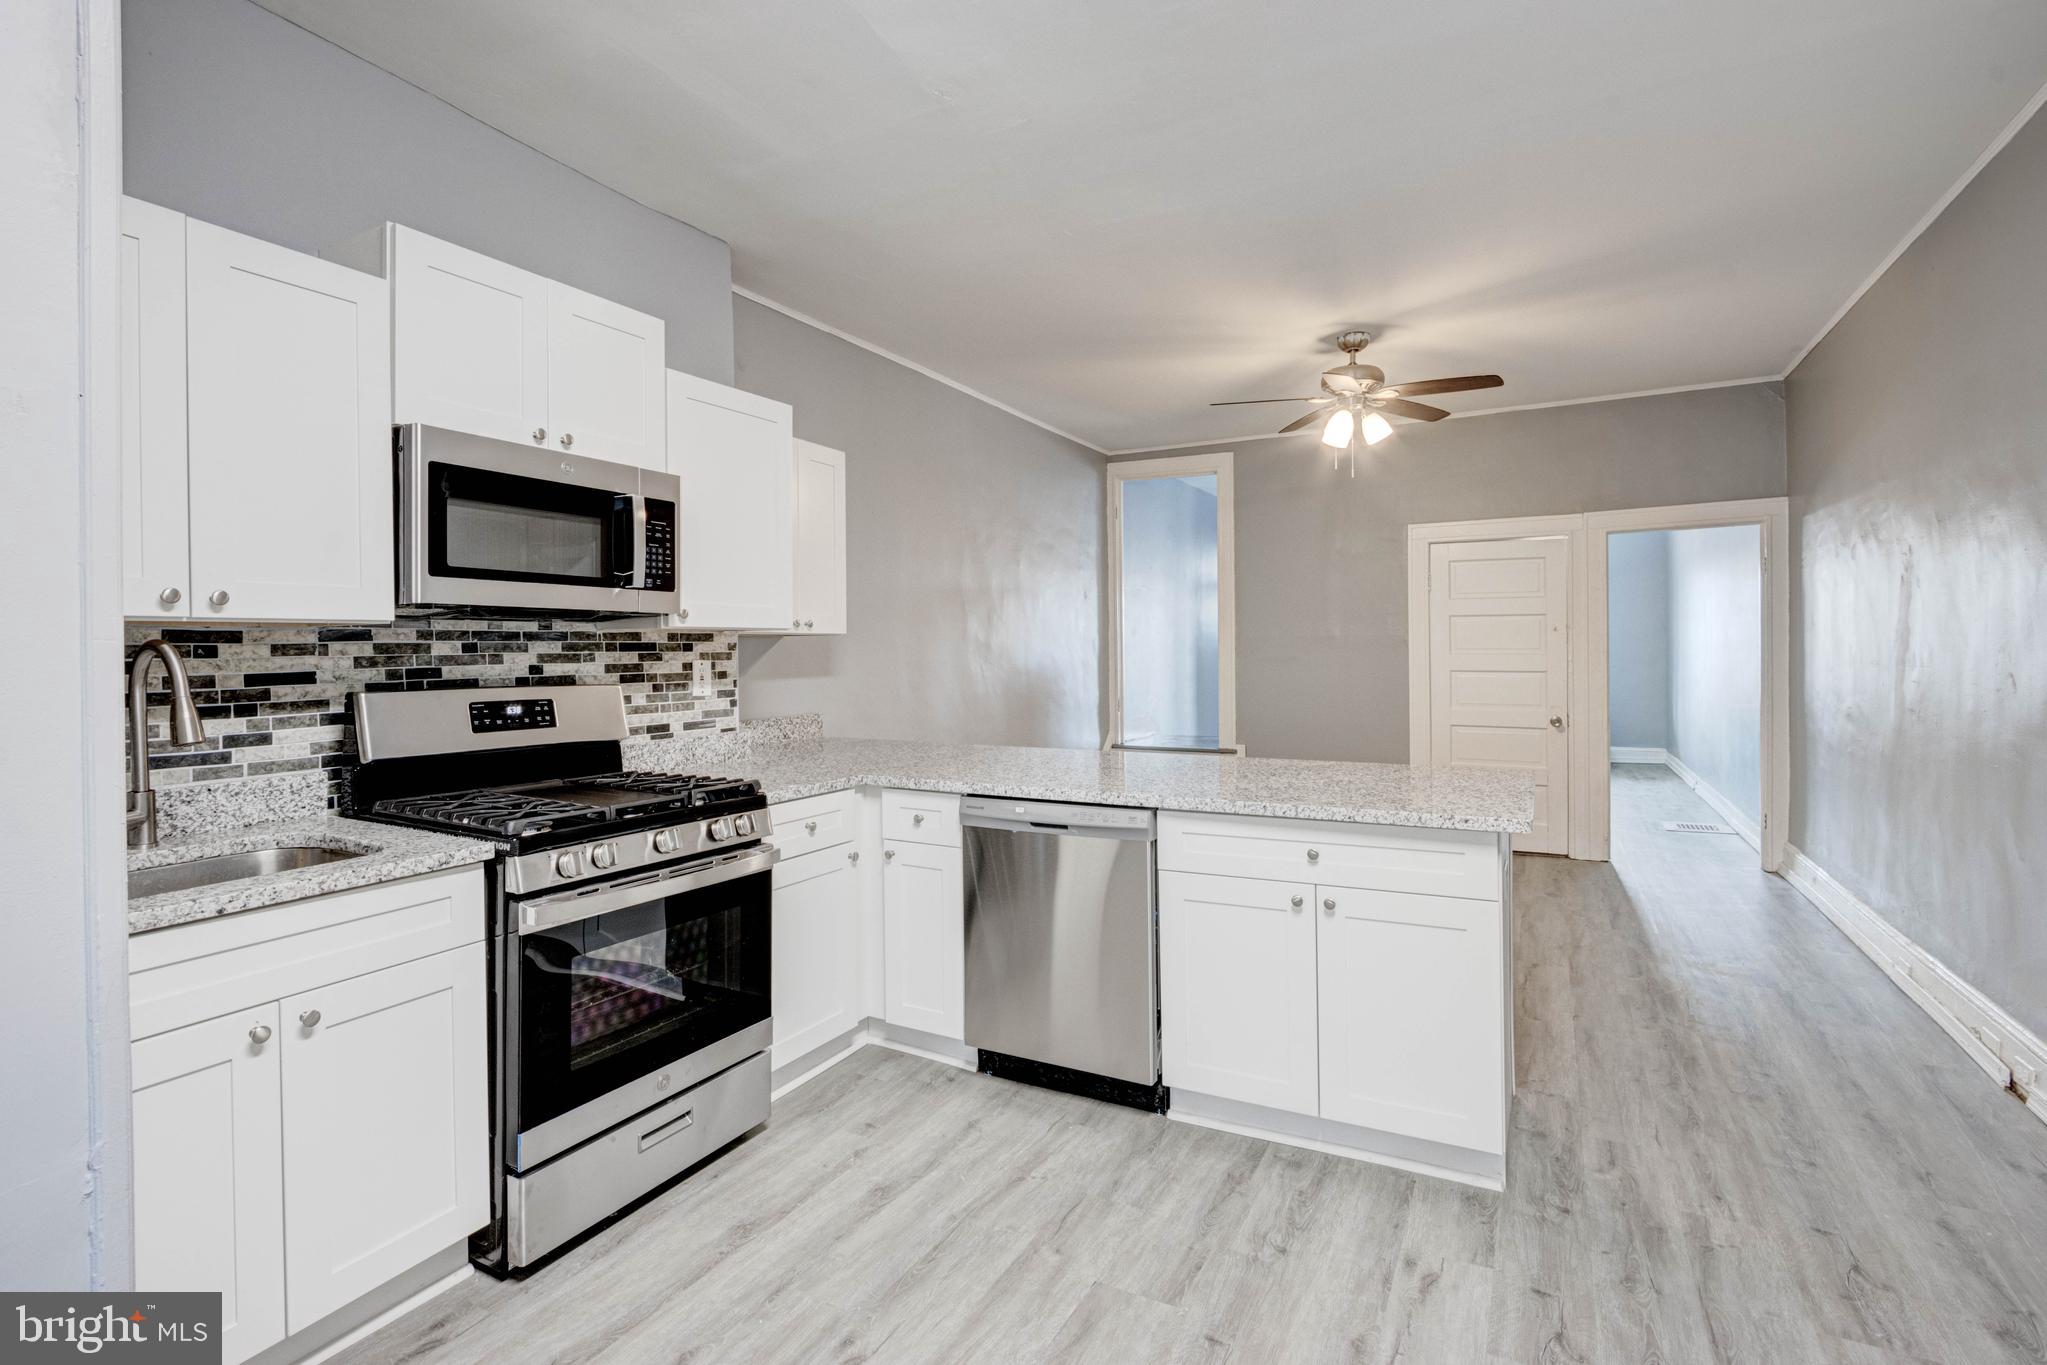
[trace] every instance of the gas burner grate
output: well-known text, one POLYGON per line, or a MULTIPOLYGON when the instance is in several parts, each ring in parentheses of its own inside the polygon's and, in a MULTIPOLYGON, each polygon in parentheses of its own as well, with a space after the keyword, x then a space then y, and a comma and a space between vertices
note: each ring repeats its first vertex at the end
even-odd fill
POLYGON ((604 812, 582 805, 537 796, 495 791, 473 791, 390 799, 376 803, 372 808, 376 813, 513 835, 540 833, 554 828, 603 823, 604 812))

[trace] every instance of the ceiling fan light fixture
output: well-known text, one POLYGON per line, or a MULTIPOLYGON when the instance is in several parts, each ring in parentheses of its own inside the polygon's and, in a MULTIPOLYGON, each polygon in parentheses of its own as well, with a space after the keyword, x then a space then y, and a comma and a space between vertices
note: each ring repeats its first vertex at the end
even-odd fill
POLYGON ((1359 433, 1367 446, 1373 446, 1382 442, 1393 434, 1393 429, 1385 417, 1377 412, 1367 412, 1359 424, 1359 433))
POLYGON ((1349 445, 1353 437, 1355 418, 1347 408, 1340 408, 1330 415, 1320 438, 1323 445, 1336 449, 1342 449, 1349 445))

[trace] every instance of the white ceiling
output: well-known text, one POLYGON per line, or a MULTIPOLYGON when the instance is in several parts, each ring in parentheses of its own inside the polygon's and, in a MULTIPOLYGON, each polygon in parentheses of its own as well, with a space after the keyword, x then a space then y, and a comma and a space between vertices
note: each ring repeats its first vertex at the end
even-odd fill
POLYGON ((1531 405, 1780 374, 2047 81, 2047 5, 2035 0, 1455 0, 1402 6, 1301 0, 500 0, 259 0, 268 7, 596 179, 729 241, 738 285, 927 367, 1106 450, 1148 447, 1272 431, 1294 408, 1208 409, 1209 400, 1310 392, 1333 333, 1360 324, 1382 337, 1367 356, 1397 379, 1496 370, 1507 387, 1443 400, 1455 410, 1531 405))

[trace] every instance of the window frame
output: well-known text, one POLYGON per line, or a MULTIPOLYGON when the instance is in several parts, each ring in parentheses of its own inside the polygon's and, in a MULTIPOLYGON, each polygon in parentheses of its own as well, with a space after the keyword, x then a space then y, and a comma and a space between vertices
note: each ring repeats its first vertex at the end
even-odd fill
POLYGON ((1109 461, 1105 470, 1107 642, 1110 692, 1104 750, 1129 748, 1132 752, 1210 752, 1126 745, 1123 738, 1123 551, 1122 538, 1123 486, 1129 482, 1155 478, 1214 475, 1217 485, 1217 563, 1218 597, 1217 648, 1218 752, 1243 754, 1243 747, 1236 738, 1236 657, 1233 451, 1109 461))

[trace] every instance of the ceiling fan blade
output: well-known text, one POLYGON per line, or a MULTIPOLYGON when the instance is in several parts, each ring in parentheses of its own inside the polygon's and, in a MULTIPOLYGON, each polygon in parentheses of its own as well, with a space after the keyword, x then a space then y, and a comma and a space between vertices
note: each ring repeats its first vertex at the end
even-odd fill
POLYGON ((1387 413, 1425 422, 1437 421, 1451 415, 1448 411, 1434 406, 1412 402, 1399 398, 1390 398, 1382 401, 1374 401, 1371 405, 1387 413))
POLYGON ((1329 415, 1318 409, 1309 412, 1280 428, 1280 434, 1289 433, 1303 428, 1329 415))
POLYGON ((1389 386, 1386 391, 1394 396, 1411 397, 1499 387, 1504 383, 1499 375, 1471 375, 1457 377, 1405 382, 1389 386))
POLYGON ((1283 402, 1304 402, 1325 403, 1333 401, 1326 397, 1288 397, 1256 400, 1231 400, 1223 402, 1213 402, 1208 406, 1223 406, 1250 405, 1283 402))

